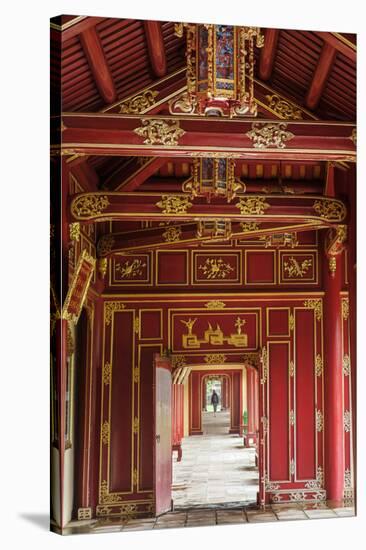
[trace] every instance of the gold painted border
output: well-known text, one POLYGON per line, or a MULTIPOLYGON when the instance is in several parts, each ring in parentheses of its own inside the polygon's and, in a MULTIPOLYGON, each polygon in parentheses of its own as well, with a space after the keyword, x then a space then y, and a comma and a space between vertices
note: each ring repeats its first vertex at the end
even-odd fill
POLYGON ((202 251, 198 249, 194 250, 191 250, 190 260, 191 262, 191 267, 190 271, 191 275, 191 286, 198 286, 214 284, 221 286, 222 285, 228 286, 232 285, 234 286, 242 284, 242 250, 238 249, 234 249, 233 252, 227 252, 229 251, 222 252, 216 249, 202 251), (197 255, 208 257, 216 256, 214 257, 235 256, 237 259, 237 278, 228 280, 222 279, 207 279, 199 281, 197 277, 197 255))
POLYGON ((136 286, 153 286, 152 269, 152 252, 140 253, 126 255, 116 252, 112 257, 108 258, 109 268, 109 287, 114 288, 129 286, 133 287, 136 286), (115 262, 118 256, 124 258, 128 258, 132 259, 138 256, 142 256, 146 257, 147 261, 147 279, 141 280, 130 279, 125 281, 121 280, 116 281, 115 274, 115 262))
POLYGON ((319 263, 319 256, 318 249, 307 249, 303 248, 305 249, 295 251, 291 250, 278 250, 278 284, 281 285, 289 284, 310 285, 314 285, 314 286, 319 284, 319 271, 318 267, 319 263), (286 279, 284 275, 284 266, 283 257, 284 255, 299 256, 311 256, 313 261, 313 277, 310 279, 301 278, 299 279, 294 279, 290 278, 286 279))

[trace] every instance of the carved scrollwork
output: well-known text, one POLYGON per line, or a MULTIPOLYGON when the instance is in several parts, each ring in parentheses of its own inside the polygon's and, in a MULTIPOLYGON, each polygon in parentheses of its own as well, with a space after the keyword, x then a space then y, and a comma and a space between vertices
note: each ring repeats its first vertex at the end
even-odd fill
POLYGON ((250 196, 252 197, 240 198, 236 205, 236 207, 240 209, 240 213, 243 215, 261 215, 271 206, 266 202, 264 197, 256 196, 250 196))
POLYGON ((72 201, 71 210, 73 216, 80 219, 88 219, 93 216, 101 214, 110 204, 108 197, 103 195, 89 194, 77 197, 72 201))
POLYGON ((120 114, 137 114, 142 112, 150 107, 155 104, 155 98, 159 92, 155 90, 148 90, 128 100, 123 102, 120 106, 120 114))
POLYGON ((135 129, 134 132, 141 137, 145 138, 143 143, 149 145, 165 145, 170 146, 178 144, 179 138, 185 134, 184 130, 180 128, 179 121, 167 121, 160 119, 141 119, 141 126, 135 129))
POLYGON ((271 95, 265 95, 268 102, 268 106, 279 116, 284 119, 289 119, 298 120, 302 119, 302 111, 294 105, 278 96, 279 95, 275 94, 271 95))
POLYGON ((286 147, 286 141, 291 140, 294 136, 294 134, 286 130, 287 124, 282 122, 278 123, 267 123, 254 122, 251 130, 245 134, 253 141, 253 147, 261 149, 273 147, 282 149, 286 147))

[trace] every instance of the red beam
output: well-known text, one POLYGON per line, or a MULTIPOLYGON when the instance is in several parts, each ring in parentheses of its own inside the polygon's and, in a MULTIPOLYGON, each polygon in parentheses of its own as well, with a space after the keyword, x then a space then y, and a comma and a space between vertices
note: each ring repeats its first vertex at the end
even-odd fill
POLYGON ((245 120, 218 118, 212 119, 199 117, 146 115, 142 116, 98 113, 65 113, 61 116, 66 127, 62 135, 62 147, 69 154, 81 153, 92 155, 171 157, 190 157, 219 151, 224 154, 229 153, 238 158, 296 160, 355 160, 356 150, 351 136, 355 123, 349 123, 322 121, 289 121, 283 122, 253 119, 245 120), (249 134, 254 128, 259 133, 264 130, 268 136, 268 124, 274 124, 274 136, 278 130, 290 133, 289 139, 285 139, 281 148, 272 142, 263 147, 256 147, 256 139, 249 134), (146 135, 137 135, 136 130, 143 128, 146 135))
POLYGON ((356 51, 356 46, 351 43, 342 37, 342 35, 338 35, 334 33, 326 32, 315 32, 315 34, 321 38, 325 43, 334 48, 339 52, 350 60, 356 63, 357 52, 356 51))
POLYGON ((149 56, 153 71, 157 77, 161 77, 165 76, 167 72, 167 68, 164 44, 161 26, 161 23, 158 21, 145 21, 144 23, 146 39, 147 41, 149 56))
POLYGON ((91 27, 80 33, 80 40, 92 72, 99 91, 105 103, 111 103, 115 101, 117 96, 114 84, 104 53, 100 40, 95 27, 91 27))
POLYGON ((319 60, 308 91, 305 102, 307 107, 312 110, 316 109, 318 105, 327 82, 327 80, 332 69, 336 54, 336 49, 327 43, 324 43, 319 60))
POLYGON ((70 198, 70 221, 90 222, 112 220, 167 221, 171 220, 180 221, 189 221, 223 219, 240 222, 255 221, 263 222, 268 221, 275 222, 324 221, 331 223, 344 221, 347 212, 342 202, 333 199, 332 203, 335 213, 330 218, 327 214, 323 215, 314 207, 316 203, 324 203, 325 212, 329 211, 328 199, 323 196, 313 195, 265 195, 241 194, 236 200, 229 204, 223 199, 214 199, 208 204, 205 198, 198 197, 192 200, 185 193, 170 194, 148 193, 98 192, 96 193, 82 193, 74 195, 70 198))
POLYGON ((142 184, 146 180, 151 176, 157 172, 157 170, 166 163, 166 158, 158 158, 152 158, 145 163, 145 164, 134 170, 132 174, 125 179, 115 190, 122 190, 125 192, 134 190, 142 184))
MULTIPOLYGON (((157 249, 178 248, 189 245, 196 245, 203 242, 218 243, 218 247, 223 242, 222 237, 212 238, 205 236, 197 236, 197 223, 189 223, 187 224, 161 227, 128 232, 114 233, 106 234, 100 237, 97 248, 99 257, 107 257, 117 253, 157 249), (180 238, 176 241, 167 241, 164 235, 168 229, 174 227, 178 232, 180 238), (107 242, 109 246, 105 246, 107 242)), ((239 223, 232 224, 232 234, 231 239, 244 239, 276 234, 285 232, 300 231, 311 231, 325 226, 324 222, 314 222, 314 224, 308 223, 291 224, 287 223, 278 224, 270 223, 263 223, 255 230, 247 231, 243 231, 239 223)))
MULTIPOLYGON (((86 17, 73 24, 71 21, 64 25, 63 24, 59 30, 62 32, 62 41, 64 42, 74 37, 91 28, 96 26, 97 24, 105 19, 104 17, 86 17)), ((51 27, 54 29, 56 27, 51 27)))
POLYGON ((70 166, 71 171, 80 183, 86 190, 90 191, 94 191, 98 189, 99 183, 99 177, 94 168, 84 159, 84 161, 74 166, 74 165, 70 166))
POLYGON ((265 34, 265 38, 264 45, 261 51, 260 56, 259 75, 261 79, 266 81, 270 79, 272 73, 274 62, 275 57, 277 49, 277 45, 279 34, 279 30, 273 29, 266 29, 265 34))

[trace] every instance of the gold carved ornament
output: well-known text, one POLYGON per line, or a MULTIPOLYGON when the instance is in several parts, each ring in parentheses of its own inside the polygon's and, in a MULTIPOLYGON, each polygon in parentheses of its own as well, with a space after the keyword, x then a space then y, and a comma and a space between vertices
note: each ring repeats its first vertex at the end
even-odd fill
POLYGON ((283 122, 277 123, 267 123, 254 122, 251 130, 245 134, 252 140, 252 144, 254 148, 264 149, 272 147, 282 149, 286 147, 286 141, 291 140, 295 135, 286 130, 287 124, 283 122))
POLYGON ((101 428, 101 440, 104 446, 105 445, 109 445, 110 441, 110 426, 108 421, 104 421, 101 428))
POLYGON ((268 378, 268 354, 266 346, 262 346, 261 360, 260 358, 262 365, 262 376, 261 381, 260 379, 261 384, 265 384, 267 382, 268 378))
POLYGON ((138 366, 133 369, 133 379, 134 383, 139 383, 140 379, 140 369, 138 366))
POLYGON ((234 271, 234 269, 229 263, 225 263, 221 258, 207 258, 205 262, 198 267, 199 271, 201 271, 203 276, 208 280, 213 279, 225 279, 229 273, 234 271))
POLYGON ((178 369, 186 367, 187 365, 186 357, 183 355, 178 355, 173 355, 171 361, 173 370, 178 369))
POLYGON ((102 376, 104 386, 105 385, 109 385, 111 381, 112 371, 112 366, 110 362, 106 362, 103 367, 102 376))
POLYGON ((96 260, 91 256, 89 254, 85 248, 83 250, 79 257, 78 263, 74 272, 72 281, 69 287, 62 309, 62 318, 72 322, 76 325, 82 310, 93 274, 95 268, 96 260), (87 277, 84 281, 80 280, 79 276, 85 266, 85 263, 89 264, 89 271, 87 277), (69 310, 71 307, 71 313, 69 310))
POLYGON ((241 228, 241 232, 246 233, 254 232, 255 231, 259 230, 260 224, 261 223, 251 222, 241 222, 240 224, 241 228))
POLYGON ((225 362, 227 358, 226 355, 222 354, 208 354, 206 355, 205 355, 204 359, 207 364, 221 364, 225 362))
POLYGON ((315 360, 315 373, 317 377, 318 377, 322 376, 323 372, 323 360, 321 355, 319 354, 317 354, 315 360))
POLYGON ((283 119, 294 120, 298 120, 302 119, 302 111, 295 106, 289 102, 283 99, 276 94, 271 95, 265 95, 268 102, 268 106, 278 115, 283 119))
POLYGON ((308 309, 313 309, 315 314, 316 319, 319 321, 322 319, 322 309, 323 311, 322 304, 322 300, 320 299, 309 299, 305 301, 304 302, 304 306, 308 309))
POLYGON ((106 256, 111 253, 112 249, 114 245, 115 241, 113 234, 109 234, 102 236, 99 240, 97 246, 97 250, 98 256, 106 256))
POLYGON ((137 334, 138 336, 140 329, 140 321, 138 317, 137 316, 134 320, 133 326, 134 324, 134 330, 135 334, 137 334))
POLYGON ((108 259, 106 258, 100 258, 98 261, 98 268, 101 278, 104 279, 106 275, 108 266, 108 259))
POLYGON ((295 327, 295 320, 294 315, 290 313, 289 316, 289 331, 293 331, 295 327))
POLYGON ((183 214, 187 213, 187 211, 192 205, 188 197, 181 196, 177 195, 162 195, 161 200, 155 205, 161 209, 163 214, 183 214))
POLYGON ((344 431, 348 433, 351 432, 351 413, 349 410, 345 410, 347 411, 344 411, 344 431))
POLYGON ((320 410, 316 410, 316 431, 318 432, 322 432, 324 427, 323 416, 322 412, 320 410))
POLYGON ((70 240, 74 241, 79 242, 80 238, 80 224, 79 222, 69 223, 69 230, 70 240))
POLYGON ((303 278, 304 276, 312 266, 312 258, 304 259, 300 264, 293 256, 289 258, 289 260, 284 262, 284 270, 288 275, 289 278, 303 278))
POLYGON ((252 197, 240 198, 236 205, 240 210, 241 215, 263 215, 268 208, 271 206, 266 202, 264 197, 256 196, 250 196, 252 197))
POLYGON ((87 194, 74 198, 71 204, 71 211, 72 215, 76 218, 87 220, 94 216, 102 214, 103 212, 110 204, 108 197, 104 195, 91 194, 87 194))
POLYGON ((116 494, 110 494, 109 491, 108 486, 108 482, 104 479, 101 483, 100 487, 99 496, 101 504, 111 504, 118 503, 122 501, 122 497, 120 495, 116 494))
POLYGON ((139 259, 135 259, 131 261, 127 259, 125 263, 115 263, 115 271, 120 274, 121 279, 131 279, 139 277, 143 274, 143 270, 146 266, 146 263, 139 259))
POLYGON ((126 306, 122 302, 118 302, 114 301, 115 302, 105 302, 104 304, 105 322, 106 326, 111 324, 112 317, 114 312, 116 311, 120 311, 124 310, 126 306))
POLYGON ((348 320, 349 316, 349 298, 342 298, 341 304, 342 312, 342 319, 344 320, 348 320))
POLYGON ((142 112, 150 107, 155 104, 155 99, 159 92, 155 90, 148 90, 130 99, 123 102, 120 106, 120 114, 138 114, 142 112))
POLYGON ((295 375, 295 364, 293 360, 290 360, 289 365, 289 370, 288 368, 289 374, 289 376, 292 377, 295 375))
POLYGON ((138 434, 139 430, 139 418, 137 417, 135 417, 133 423, 133 432, 134 434, 138 434))
POLYGON ((179 121, 167 121, 160 119, 141 119, 141 127, 136 128, 134 132, 141 137, 145 138, 143 143, 149 145, 156 145, 173 146, 178 144, 179 138, 186 133, 180 126, 179 121))
POLYGON ((214 300, 207 302, 205 305, 206 308, 210 310, 221 310, 225 308, 226 306, 227 305, 223 302, 218 300, 214 300))
POLYGON ((342 364, 342 368, 344 376, 349 376, 351 373, 351 369, 350 356, 346 354, 343 357, 342 364))
POLYGON ((328 221, 341 221, 346 217, 347 211, 345 205, 339 201, 334 200, 330 199, 325 199, 321 200, 316 200, 313 205, 313 210, 317 213, 319 217, 328 221))
POLYGON ((182 231, 180 227, 170 226, 165 231, 162 235, 163 239, 164 238, 165 242, 176 242, 180 240, 182 235, 182 231))
POLYGON ((180 322, 186 326, 188 330, 188 332, 182 335, 182 345, 184 349, 200 349, 201 345, 204 344, 215 346, 222 345, 226 342, 235 347, 247 347, 248 343, 248 335, 242 332, 242 326, 247 322, 239 317, 235 320, 235 326, 238 332, 225 336, 219 324, 217 322, 215 330, 210 322, 208 322, 208 327, 204 332, 204 337, 200 339, 198 338, 197 334, 193 333, 193 328, 197 318, 193 319, 191 318, 187 321, 181 319, 180 322))
POLYGON ((316 478, 315 480, 311 480, 306 483, 305 482, 305 487, 309 489, 319 489, 323 486, 324 480, 324 474, 322 466, 318 466, 317 471, 316 478))

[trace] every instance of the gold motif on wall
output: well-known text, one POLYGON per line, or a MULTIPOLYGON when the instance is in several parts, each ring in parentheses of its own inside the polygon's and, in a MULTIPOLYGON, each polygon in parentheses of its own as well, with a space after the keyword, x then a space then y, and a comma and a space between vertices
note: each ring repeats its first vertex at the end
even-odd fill
POLYGON ((210 310, 220 310, 225 308, 226 306, 227 305, 223 302, 218 300, 214 300, 207 302, 205 305, 206 308, 210 310))
POLYGON ((277 123, 266 123, 254 122, 252 125, 252 130, 245 134, 253 141, 253 147, 263 149, 272 147, 281 149, 286 147, 286 141, 291 140, 295 135, 287 130, 287 124, 283 122, 277 123))
POLYGON ((236 207, 240 209, 240 213, 243 215, 261 215, 271 206, 265 202, 265 198, 258 196, 251 196, 253 197, 240 198, 237 204, 236 202, 236 207))
POLYGON ((345 376, 349 376, 351 372, 350 358, 349 355, 345 354, 343 357, 342 364, 343 373, 345 376))
POLYGON ((111 381, 112 370, 112 366, 111 363, 107 362, 106 362, 103 367, 103 374, 102 376, 104 385, 109 385, 111 381))
POLYGON ((115 267, 115 271, 120 274, 121 279, 131 279, 142 276, 143 270, 146 266, 146 263, 139 259, 131 260, 126 260, 124 263, 116 262, 115 267))
POLYGON ((315 313, 315 316, 318 321, 322 319, 322 303, 321 299, 309 299, 304 301, 304 306, 309 309, 313 309, 315 313))
POLYGON ((70 239, 73 241, 79 242, 80 238, 80 224, 79 222, 69 223, 69 231, 70 239))
POLYGON ((295 375, 295 365, 293 360, 292 359, 289 363, 289 376, 292 377, 295 375))
POLYGON ((350 432, 351 430, 351 415, 350 411, 346 410, 345 412, 344 410, 344 431, 346 432, 350 432))
POLYGON ((205 355, 204 359, 207 364, 221 364, 225 362, 227 358, 226 355, 222 354, 208 354, 206 355, 205 355))
POLYGON ((289 316, 289 331, 293 331, 295 327, 295 320, 294 315, 290 313, 289 316))
POLYGON ((284 261, 284 271, 287 272, 289 278, 303 278, 304 276, 312 266, 312 258, 305 259, 301 262, 296 260, 292 255, 288 261, 284 261))
POLYGON ((183 355, 173 355, 171 361, 173 370, 177 369, 182 368, 187 366, 186 357, 183 355))
POLYGON ((134 383, 139 383, 140 377, 140 371, 139 367, 135 367, 133 371, 133 379, 134 383))
POLYGON ((107 196, 99 195, 88 194, 88 195, 79 196, 72 201, 71 211, 73 216, 83 219, 88 219, 88 218, 102 213, 110 204, 109 200, 107 196))
POLYGON ((261 358, 260 360, 262 364, 262 373, 261 384, 265 384, 267 382, 268 376, 268 354, 266 346, 263 346, 262 349, 261 358))
POLYGON ((203 265, 202 263, 198 268, 202 273, 206 279, 222 279, 226 278, 229 273, 234 271, 234 269, 229 263, 225 263, 221 258, 207 258, 203 265))
POLYGON ((294 410, 290 410, 289 415, 289 421, 291 426, 294 426, 295 424, 295 414, 294 410))
POLYGON ((163 214, 183 214, 187 213, 187 209, 189 209, 193 204, 189 202, 189 198, 177 195, 162 195, 161 201, 160 201, 155 205, 161 209, 163 214))
POLYGON ((323 415, 321 411, 320 410, 316 410, 316 428, 317 432, 322 432, 323 430, 323 415))
POLYGON ((139 432, 139 418, 137 417, 135 417, 133 421, 133 433, 136 434, 139 432))
POLYGON ((167 242, 175 242, 180 240, 182 235, 182 231, 180 227, 171 226, 166 229, 166 230, 162 235, 166 243, 167 242))
POLYGON ((184 130, 180 128, 179 121, 167 121, 160 119, 141 119, 141 127, 136 128, 134 132, 141 137, 145 138, 143 143, 149 145, 165 145, 170 146, 178 144, 179 138, 185 134, 184 130))
POLYGON ((315 364, 315 373, 317 377, 318 377, 322 376, 323 372, 323 360, 320 354, 318 354, 316 355, 315 364))
POLYGON ((260 240, 265 240, 265 248, 272 247, 279 248, 288 246, 290 248, 296 248, 298 245, 297 234, 295 231, 290 233, 281 233, 270 235, 260 237, 260 240))
MULTIPOLYGON (((295 475, 296 469, 296 463, 294 459, 291 459, 290 464, 290 473, 291 475, 295 475)), ((295 496, 300 494, 302 495, 302 493, 291 493, 290 496, 290 500, 299 500, 296 498, 292 498, 292 495, 296 495, 295 496)), ((299 499, 302 500, 306 497, 304 497, 302 496, 302 498, 299 499)))
MULTIPOLYGON (((99 496, 101 505, 102 504, 109 504, 118 503, 122 501, 122 497, 120 495, 116 494, 110 494, 108 488, 108 483, 105 479, 101 482, 100 489, 100 494, 99 496)), ((100 514, 100 509, 99 512, 100 514)))
POLYGON ((106 325, 110 325, 112 317, 114 311, 120 311, 124 310, 126 306, 121 302, 105 302, 104 306, 105 316, 105 321, 106 325))
POLYGON ((289 102, 283 99, 276 94, 272 95, 266 95, 266 99, 268 100, 268 106, 279 116, 284 119, 295 120, 299 120, 303 118, 301 110, 289 102))
POLYGON ((102 423, 101 434, 101 439, 103 444, 106 445, 108 444, 109 446, 110 436, 110 426, 108 421, 104 421, 103 425, 102 423))
POLYGON ((142 112, 150 107, 155 104, 155 99, 159 92, 155 90, 148 90, 128 100, 123 102, 120 106, 120 114, 138 114, 142 112))
POLYGON ((349 316, 349 299, 347 298, 342 298, 341 304, 342 312, 342 316, 343 320, 348 320, 349 316))
POLYGON ((318 466, 317 471, 317 475, 315 480, 311 480, 306 483, 305 482, 305 487, 311 489, 320 489, 323 485, 324 479, 323 468, 320 466, 318 466))
POLYGON ((183 320, 180 321, 188 328, 188 333, 182 335, 182 346, 186 349, 200 349, 202 344, 207 344, 215 346, 218 345, 222 345, 226 342, 235 347, 247 347, 248 343, 248 335, 242 332, 242 326, 247 322, 239 317, 235 320, 235 325, 237 332, 229 335, 228 337, 224 336, 223 332, 218 322, 214 330, 210 322, 208 322, 208 329, 205 330, 203 339, 198 338, 197 334, 193 333, 193 327, 198 318, 192 319, 191 318, 187 321, 183 320))
POLYGON ((134 330, 135 334, 139 334, 140 326, 140 321, 138 317, 136 317, 134 321, 134 330))
POLYGON ((98 261, 98 268, 101 278, 104 279, 106 275, 108 266, 108 259, 106 258, 100 258, 98 261))

